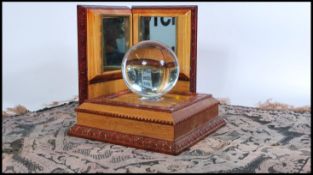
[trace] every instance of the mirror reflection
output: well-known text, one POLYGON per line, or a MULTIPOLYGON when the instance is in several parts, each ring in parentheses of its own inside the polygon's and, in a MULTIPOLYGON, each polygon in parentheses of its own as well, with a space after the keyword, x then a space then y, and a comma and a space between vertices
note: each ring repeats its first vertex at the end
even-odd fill
POLYGON ((103 46, 103 71, 107 71, 120 69, 121 63, 124 55, 127 51, 129 47, 129 17, 124 17, 118 16, 120 17, 103 17, 102 22, 102 28, 103 36, 102 34, 103 46))
POLYGON ((170 47, 175 53, 176 51, 176 25, 177 21, 176 17, 165 17, 155 16, 151 17, 147 16, 142 16, 141 18, 140 16, 139 29, 139 41, 146 40, 155 40, 163 43, 170 47))

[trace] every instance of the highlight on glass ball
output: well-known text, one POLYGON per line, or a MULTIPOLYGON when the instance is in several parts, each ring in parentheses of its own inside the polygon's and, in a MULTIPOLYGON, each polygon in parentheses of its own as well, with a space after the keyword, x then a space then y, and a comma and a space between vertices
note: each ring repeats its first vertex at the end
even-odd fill
POLYGON ((138 43, 131 47, 124 56, 122 63, 122 72, 123 78, 128 88, 133 92, 140 96, 142 100, 155 101, 162 99, 161 97, 172 89, 175 85, 178 79, 179 75, 179 69, 178 60, 176 55, 170 48, 163 44, 159 42, 150 40, 146 40, 138 43))

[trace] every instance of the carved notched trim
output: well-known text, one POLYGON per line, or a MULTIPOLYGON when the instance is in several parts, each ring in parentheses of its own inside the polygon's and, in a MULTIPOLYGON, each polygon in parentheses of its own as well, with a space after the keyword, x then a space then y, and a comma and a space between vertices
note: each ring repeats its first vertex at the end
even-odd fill
POLYGON ((138 116, 132 116, 124 114, 111 113, 107 112, 93 111, 95 110, 81 109, 78 108, 74 110, 77 112, 80 112, 92 114, 108 116, 109 117, 117 118, 128 119, 140 121, 154 123, 156 123, 168 125, 173 125, 173 122, 171 121, 158 120, 154 119, 145 118, 138 116))
POLYGON ((119 144, 147 150, 160 152, 164 153, 177 155, 178 154, 187 148, 196 143, 201 139, 202 139, 209 134, 213 132, 222 126, 226 124, 223 118, 218 118, 206 123, 206 124, 201 127, 194 130, 189 133, 190 134, 185 135, 180 139, 173 142, 164 140, 147 137, 122 133, 114 131, 103 130, 103 129, 92 128, 80 125, 76 125, 71 128, 68 133, 69 135, 74 136, 102 141, 109 142, 115 144, 119 144))

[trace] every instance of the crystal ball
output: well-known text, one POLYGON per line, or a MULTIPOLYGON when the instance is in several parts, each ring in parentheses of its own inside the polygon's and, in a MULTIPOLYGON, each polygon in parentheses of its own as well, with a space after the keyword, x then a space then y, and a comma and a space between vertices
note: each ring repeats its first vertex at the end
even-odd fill
POLYGON ((122 71, 123 79, 129 89, 136 94, 140 96, 142 100, 160 100, 162 96, 172 89, 175 85, 178 79, 179 75, 179 69, 178 60, 176 55, 169 47, 162 43, 155 41, 149 40, 145 40, 147 41, 142 41, 134 45, 128 50, 124 56, 122 63, 122 71))

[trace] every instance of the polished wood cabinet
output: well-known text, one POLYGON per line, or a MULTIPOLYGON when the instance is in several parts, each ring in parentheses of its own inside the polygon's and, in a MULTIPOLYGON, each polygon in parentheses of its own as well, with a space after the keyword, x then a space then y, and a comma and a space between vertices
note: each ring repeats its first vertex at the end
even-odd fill
POLYGON ((77 123, 68 131, 69 135, 129 146, 144 149, 171 154, 178 154, 212 132, 225 124, 224 120, 218 116, 218 110, 219 102, 209 94, 201 94, 196 92, 197 38, 197 6, 135 6, 131 8, 125 7, 99 6, 77 6, 78 26, 78 52, 79 74, 79 105, 76 109, 77 117, 77 123), (180 68, 179 80, 173 89, 156 102, 141 101, 137 95, 129 91, 122 78, 119 62, 128 48, 142 40, 158 40, 168 45, 177 55, 180 68), (115 50, 115 54, 111 53, 115 50))

